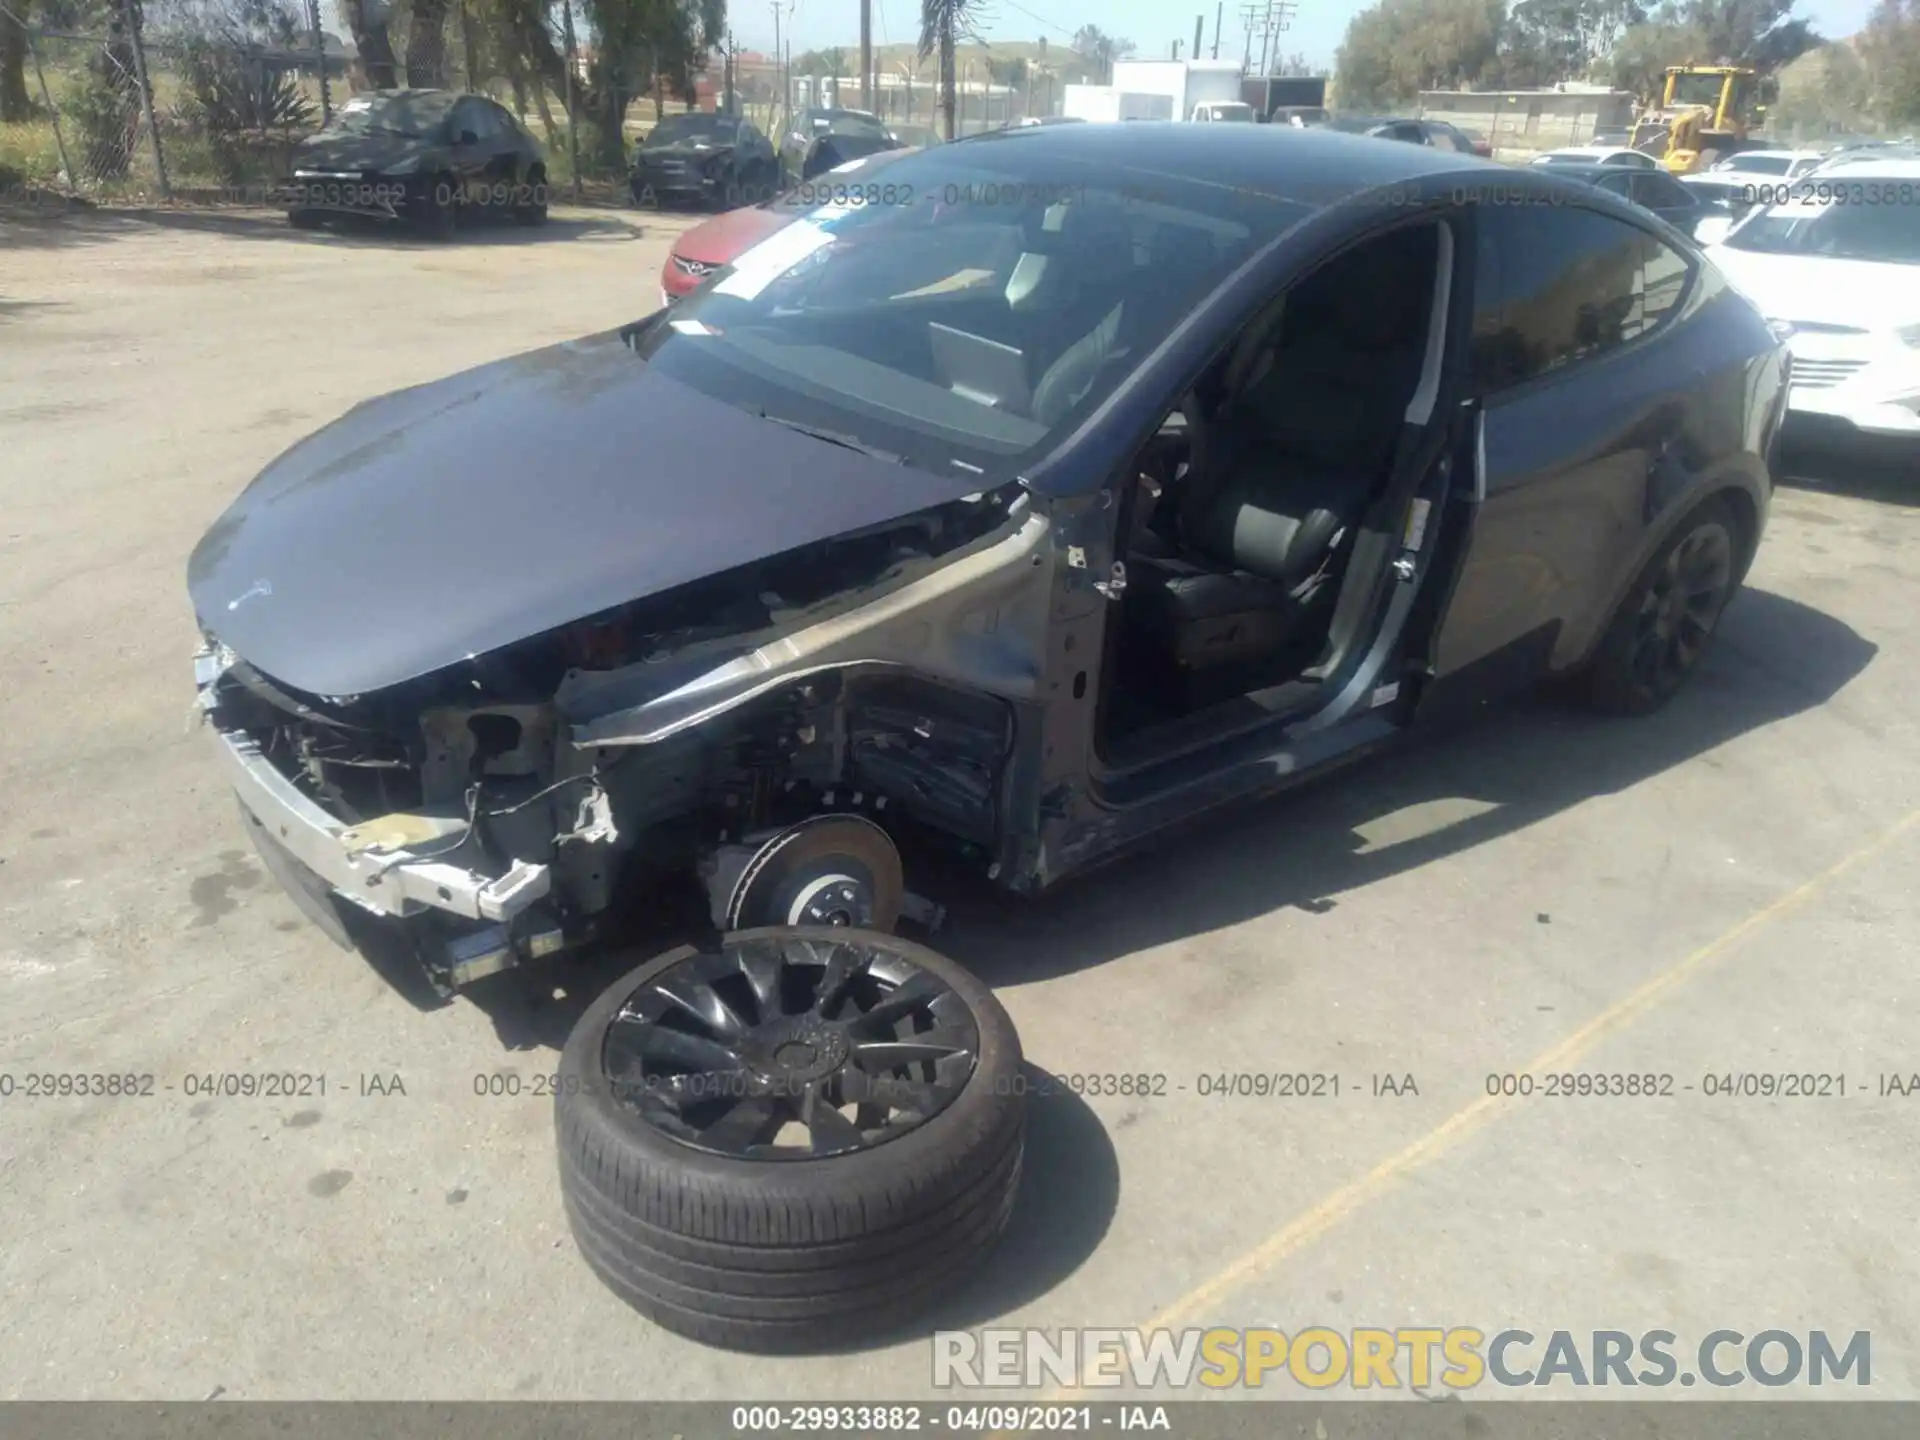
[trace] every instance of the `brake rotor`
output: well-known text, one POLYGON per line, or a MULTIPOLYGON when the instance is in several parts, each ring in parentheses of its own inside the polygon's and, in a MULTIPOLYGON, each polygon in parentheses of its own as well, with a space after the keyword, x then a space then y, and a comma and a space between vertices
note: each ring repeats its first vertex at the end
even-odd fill
POLYGON ((899 853, 884 830, 862 816, 841 814, 813 817, 777 834, 760 846, 742 869, 731 890, 723 913, 724 929, 735 930, 772 926, 828 925, 892 932, 899 918, 905 885, 899 853))

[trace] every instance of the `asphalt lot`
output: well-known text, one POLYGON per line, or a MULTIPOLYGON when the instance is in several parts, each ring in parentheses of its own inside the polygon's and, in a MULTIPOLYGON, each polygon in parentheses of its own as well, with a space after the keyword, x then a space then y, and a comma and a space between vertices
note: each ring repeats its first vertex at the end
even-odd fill
MULTIPOLYGON (((998 984, 1034 1065, 1055 1075, 1165 1074, 1163 1097, 1037 1100, 1021 1210, 996 1264, 931 1324, 1380 1326, 1872 1331, 1874 1399, 1920 1397, 1920 1260, 1911 1243, 1920 1183, 1920 1100, 1875 1096, 1879 1076, 1920 1072, 1919 767, 1911 676, 1920 660, 1920 481, 1820 452, 1797 457, 1753 576, 1694 687, 1653 720, 1603 723, 1539 702, 1423 742, 1031 905, 968 892, 939 944, 998 984), (1671 1099, 1488 1099, 1486 1079, 1525 1069, 1673 1073, 1671 1099), (1740 1070, 1844 1074, 1845 1099, 1708 1099, 1701 1078, 1740 1070), (1200 1076, 1281 1070, 1341 1075, 1339 1099, 1203 1099, 1200 1076), (1374 1096, 1372 1076, 1413 1077, 1418 1094, 1374 1096)), ((560 211, 546 232, 490 232, 446 247, 291 232, 271 215, 91 216, 0 224, 0 1076, 55 1071, 155 1073, 162 1091, 134 1100, 0 1098, 0 1394, 8 1398, 881 1398, 927 1393, 929 1346, 780 1362, 710 1352, 647 1326, 591 1279, 563 1228, 546 1099, 476 1096, 475 1076, 540 1074, 607 963, 550 974, 565 996, 517 985, 426 1012, 306 926, 253 860, 191 713, 185 555, 234 492, 276 452, 365 397, 637 317, 652 307, 672 218, 560 211), (325 1074, 326 1096, 303 1101, 188 1098, 187 1076, 258 1070, 325 1074)))

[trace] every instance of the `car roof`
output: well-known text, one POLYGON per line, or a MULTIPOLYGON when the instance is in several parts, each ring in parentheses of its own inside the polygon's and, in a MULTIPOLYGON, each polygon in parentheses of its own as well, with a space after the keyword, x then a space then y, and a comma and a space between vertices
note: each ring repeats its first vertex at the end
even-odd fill
POLYGON ((1782 159, 1793 160, 1822 158, 1824 152, 1807 149, 1747 149, 1727 157, 1722 163, 1736 163, 1742 159, 1753 158, 1782 159))
POLYGON ((1469 155, 1342 132, 1331 128, 1270 125, 1207 127, 1172 121, 1132 121, 1013 128, 966 137, 945 148, 1019 144, 1038 162, 1057 157, 1063 163, 1104 164, 1139 174, 1239 187, 1255 179, 1262 193, 1318 208, 1383 187, 1458 173, 1511 175, 1510 168, 1469 155))
POLYGON ((1911 154, 1888 156, 1878 152, 1865 152, 1857 158, 1839 157, 1822 167, 1823 174, 1843 169, 1854 178, 1882 179, 1908 181, 1920 180, 1920 154, 1911 154))
POLYGON ((1571 162, 1551 166, 1552 173, 1556 176, 1595 180, 1619 176, 1629 176, 1635 173, 1632 168, 1589 162, 1571 162))
MULTIPOLYGON (((1347 112, 1329 111, 1326 128, 1355 127, 1370 127, 1388 124, 1407 123, 1417 123, 1413 117, 1347 112)), ((1321 107, 1293 107, 1307 109, 1321 107)))

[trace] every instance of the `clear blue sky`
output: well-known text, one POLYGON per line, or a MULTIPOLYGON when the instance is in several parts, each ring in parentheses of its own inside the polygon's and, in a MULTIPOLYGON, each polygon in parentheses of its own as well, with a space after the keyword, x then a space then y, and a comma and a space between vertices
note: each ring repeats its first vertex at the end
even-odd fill
MULTIPOLYGON (((1092 22, 1108 33, 1134 41, 1143 57, 1165 57, 1175 38, 1190 46, 1196 14, 1205 14, 1205 50, 1212 52, 1216 0, 1190 0, 1185 4, 1151 0, 987 0, 984 34, 988 40, 1032 41, 1045 34, 1051 44, 1064 44, 1081 25, 1092 22)), ((795 55, 807 48, 858 47, 858 0, 795 0, 790 15, 783 4, 780 23, 783 38, 791 38, 795 55)), ((1301 0, 1288 31, 1278 38, 1283 53, 1303 52, 1311 63, 1329 67, 1349 20, 1365 6, 1350 0, 1332 4, 1301 0)), ((1838 39, 1860 30, 1874 0, 1804 0, 1796 13, 1812 20, 1821 35, 1838 39)), ((742 47, 771 51, 774 17, 768 0, 729 0, 735 39, 742 47)), ((873 0, 873 37, 875 44, 913 40, 918 34, 919 0, 873 0)), ((1239 59, 1244 52, 1246 35, 1235 0, 1228 0, 1220 41, 1220 57, 1239 59)))

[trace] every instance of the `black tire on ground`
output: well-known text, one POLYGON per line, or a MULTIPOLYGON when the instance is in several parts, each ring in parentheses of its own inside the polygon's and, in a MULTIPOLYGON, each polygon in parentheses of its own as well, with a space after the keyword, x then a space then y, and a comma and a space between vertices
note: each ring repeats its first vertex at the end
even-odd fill
POLYGON ((423 238, 439 241, 450 239, 456 229, 458 217, 458 200, 453 179, 444 175, 424 178, 413 215, 415 229, 423 238))
POLYGON ((530 172, 525 184, 525 195, 521 203, 514 208, 513 217, 516 223, 529 226, 544 224, 548 217, 548 191, 545 170, 536 169, 530 172))
MULTIPOLYGON (((986 986, 952 961, 913 943, 873 932, 823 927, 740 931, 713 947, 730 955, 797 958, 796 975, 825 974, 830 955, 897 957, 947 989, 939 1027, 948 1037, 954 999, 963 1004, 977 1033, 972 1071, 933 1114, 870 1146, 822 1157, 754 1158, 700 1147, 641 1117, 639 1104, 616 1093, 605 1066, 609 1032, 630 996, 698 953, 691 946, 659 957, 617 982, 584 1013, 561 1055, 555 1105, 560 1180, 570 1228, 590 1268, 620 1297, 661 1326, 705 1343, 761 1353, 819 1351, 886 1335, 973 1274, 1008 1222, 1021 1172, 1025 1128, 1019 1044, 1010 1019, 986 986)), ((727 1005, 765 1021, 740 977, 727 1005)), ((810 1014, 844 1017, 887 992, 870 989, 847 1009, 834 1003, 810 1014)), ((876 1115, 843 1101, 836 1113, 870 1133, 876 1115)), ((808 993, 775 987, 778 1010, 806 1009, 808 993)), ((658 1080, 625 1091, 656 1097, 658 1080)), ((622 1045, 634 1037, 630 1019, 619 1023, 622 1045)), ((736 1100, 720 1113, 731 1115, 753 1102, 736 1100)), ((932 1075, 931 1067, 914 1061, 911 1074, 932 1075)))
POLYGON ((1639 574, 1616 611, 1590 662, 1572 681, 1573 694, 1587 706, 1602 713, 1621 716, 1645 715, 1658 709, 1676 694, 1698 663, 1739 583, 1747 539, 1731 505, 1724 499, 1710 499, 1685 516, 1639 574))
POLYGON ((289 223, 293 228, 303 230, 313 230, 321 228, 324 219, 320 212, 308 209, 292 208, 286 213, 289 223))

